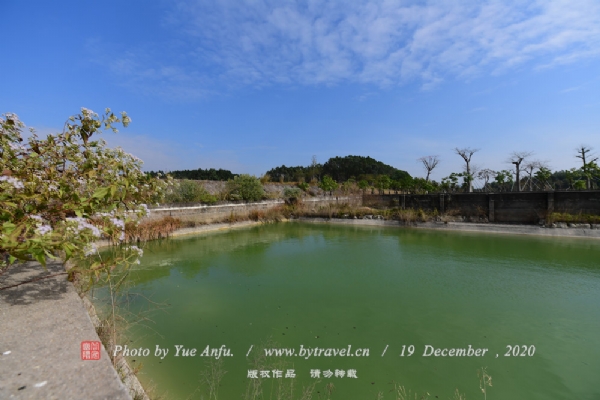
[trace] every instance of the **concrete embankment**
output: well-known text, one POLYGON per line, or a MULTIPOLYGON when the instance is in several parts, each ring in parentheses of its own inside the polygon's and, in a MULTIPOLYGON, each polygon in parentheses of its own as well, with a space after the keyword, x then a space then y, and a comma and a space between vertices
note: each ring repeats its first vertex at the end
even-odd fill
POLYGON ((408 225, 404 224, 399 221, 382 220, 374 219, 335 219, 313 218, 300 218, 299 221, 318 223, 327 223, 345 225, 355 225, 386 226, 423 229, 429 229, 455 231, 472 232, 519 235, 530 235, 564 237, 573 237, 600 238, 600 229, 578 228, 549 228, 532 225, 523 225, 480 223, 458 222, 421 222, 408 225))

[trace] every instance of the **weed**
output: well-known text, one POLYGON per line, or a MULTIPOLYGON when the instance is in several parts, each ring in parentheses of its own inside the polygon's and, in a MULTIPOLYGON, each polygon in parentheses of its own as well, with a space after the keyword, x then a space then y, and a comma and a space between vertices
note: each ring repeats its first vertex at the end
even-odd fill
POLYGON ((556 222, 577 223, 589 223, 596 224, 600 223, 600 215, 582 214, 584 213, 574 214, 555 212, 553 212, 548 215, 546 219, 546 224, 551 224, 556 222))
POLYGON ((415 392, 414 394, 411 390, 407 390, 404 386, 394 383, 394 391, 396 396, 396 400, 425 400, 429 398, 429 393, 419 396, 419 394, 415 392))
POLYGON ((201 382, 208 388, 209 396, 209 400, 218 400, 218 392, 220 385, 220 383, 226 373, 226 372, 223 368, 223 359, 212 359, 206 362, 206 368, 201 374, 201 382))
POLYGON ((480 381, 480 388, 484 396, 484 400, 488 399, 487 398, 487 387, 492 387, 492 380, 491 376, 487 373, 487 367, 482 367, 476 371, 480 381))
POLYGON ((163 217, 163 219, 143 221, 136 225, 136 224, 132 222, 125 225, 125 238, 127 242, 143 242, 156 239, 166 238, 176 230, 180 228, 182 224, 180 220, 172 217, 163 217))

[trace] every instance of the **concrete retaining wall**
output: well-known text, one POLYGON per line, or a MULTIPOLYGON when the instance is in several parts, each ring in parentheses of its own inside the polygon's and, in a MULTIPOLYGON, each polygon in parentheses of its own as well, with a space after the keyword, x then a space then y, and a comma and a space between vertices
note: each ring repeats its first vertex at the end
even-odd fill
POLYGON ((509 223, 523 223, 528 224, 537 223, 551 212, 562 212, 572 214, 579 214, 600 215, 600 191, 540 192, 475 193, 413 195, 407 194, 365 195, 363 201, 364 206, 377 207, 394 207, 420 209, 427 211, 432 211, 436 210, 441 213, 461 215, 476 220, 485 219, 490 222, 509 223))
MULTIPOLYGON (((238 217, 243 219, 253 212, 265 212, 284 205, 284 201, 280 199, 249 203, 231 203, 207 206, 199 204, 179 205, 167 205, 150 209, 151 213, 147 220, 158 219, 168 216, 171 216, 185 222, 194 222, 199 224, 203 224, 221 222, 231 217, 238 217)), ((334 196, 312 197, 302 198, 304 206, 312 210, 317 210, 330 204, 348 204, 354 206, 358 206, 362 205, 362 196, 334 196)))
MULTIPOLYGON (((551 212, 562 212, 572 214, 600 215, 600 191, 594 191, 480 193, 436 194, 419 195, 403 194, 371 195, 331 196, 307 197, 302 199, 304 206, 313 211, 331 204, 385 208, 391 207, 421 209, 425 211, 432 211, 436 210, 442 214, 458 215, 466 217, 470 221, 484 221, 504 223, 536 224, 551 212)), ((209 206, 197 204, 179 205, 167 205, 151 209, 150 219, 158 219, 168 215, 182 220, 202 224, 221 222, 231 217, 247 218, 251 212, 264 212, 283 205, 284 201, 280 199, 249 203, 229 203, 209 206)))

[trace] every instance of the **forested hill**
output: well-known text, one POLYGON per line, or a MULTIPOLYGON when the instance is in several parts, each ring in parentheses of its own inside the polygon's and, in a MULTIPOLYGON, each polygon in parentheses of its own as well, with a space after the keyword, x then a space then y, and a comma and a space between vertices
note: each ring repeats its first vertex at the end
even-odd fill
POLYGON ((406 171, 400 170, 369 157, 355 156, 350 155, 345 157, 337 157, 331 158, 323 165, 322 174, 331 176, 335 180, 339 182, 345 181, 351 178, 357 179, 361 176, 371 175, 373 176, 382 175, 386 175, 395 180, 402 180, 410 176, 406 171))
POLYGON ((358 180, 366 177, 373 177, 379 175, 386 175, 395 180, 403 180, 411 177, 406 171, 400 170, 369 157, 357 156, 350 155, 345 157, 333 157, 323 164, 315 164, 308 166, 287 167, 284 165, 269 170, 266 174, 274 181, 278 181, 282 179, 286 182, 304 180, 308 182, 313 178, 319 179, 323 176, 328 175, 336 181, 341 182, 345 181, 351 178, 358 180))
MULTIPOLYGON (((174 179, 206 180, 221 181, 226 181, 230 179, 233 179, 236 174, 234 174, 230 171, 221 169, 216 170, 212 168, 204 170, 199 168, 195 170, 179 170, 168 172, 174 179)), ((157 172, 152 171, 148 173, 152 176, 156 176, 158 173, 165 174, 162 170, 157 172)))
MULTIPOLYGON (((406 171, 400 170, 369 157, 349 155, 345 157, 333 157, 323 164, 314 163, 308 166, 287 167, 283 165, 270 170, 266 173, 272 181, 296 182, 301 181, 310 182, 313 178, 319 180, 324 176, 329 176, 338 182, 343 182, 349 179, 370 179, 380 175, 387 175, 393 180, 402 181, 411 177, 406 171)), ((205 180, 226 181, 233 178, 237 175, 228 170, 210 168, 205 170, 200 168, 195 170, 179 170, 168 172, 175 179, 205 180)), ((166 174, 162 171, 150 171, 150 175, 155 177, 158 173, 166 174)))

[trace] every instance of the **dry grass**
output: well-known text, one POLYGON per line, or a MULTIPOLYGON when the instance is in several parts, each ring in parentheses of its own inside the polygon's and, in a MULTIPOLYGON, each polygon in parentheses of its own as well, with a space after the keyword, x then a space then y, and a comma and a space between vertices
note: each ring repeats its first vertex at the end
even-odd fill
POLYGON ((125 227, 126 242, 143 242, 145 241, 166 238, 176 230, 182 227, 182 223, 179 219, 171 217, 163 217, 162 219, 154 220, 144 221, 136 225, 135 223, 127 223, 125 227))

